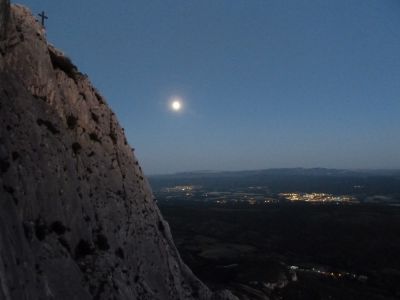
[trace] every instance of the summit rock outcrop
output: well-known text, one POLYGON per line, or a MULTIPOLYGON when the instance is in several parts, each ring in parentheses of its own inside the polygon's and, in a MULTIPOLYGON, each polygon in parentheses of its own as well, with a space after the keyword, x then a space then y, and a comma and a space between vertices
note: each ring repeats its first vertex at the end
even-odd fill
POLYGON ((92 85, 87 76, 81 73, 68 57, 47 42, 44 29, 27 8, 17 5, 10 6, 9 1, 0 0, 0 299, 150 299, 237 299, 226 291, 215 294, 196 278, 182 261, 172 239, 169 227, 160 214, 148 183, 116 117, 102 96, 92 85))

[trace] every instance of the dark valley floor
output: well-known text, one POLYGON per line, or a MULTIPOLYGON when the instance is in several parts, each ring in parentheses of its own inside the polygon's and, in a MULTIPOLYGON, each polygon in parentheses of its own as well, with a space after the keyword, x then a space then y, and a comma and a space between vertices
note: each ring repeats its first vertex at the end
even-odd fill
POLYGON ((211 287, 216 289, 229 288, 242 299, 397 299, 400 295, 398 283, 400 279, 400 243, 398 239, 400 235, 400 208, 391 206, 360 204, 351 205, 288 203, 275 203, 270 205, 241 203, 212 203, 189 201, 164 201, 160 198, 159 205, 161 210, 171 227, 175 242, 184 260, 199 277, 211 287))

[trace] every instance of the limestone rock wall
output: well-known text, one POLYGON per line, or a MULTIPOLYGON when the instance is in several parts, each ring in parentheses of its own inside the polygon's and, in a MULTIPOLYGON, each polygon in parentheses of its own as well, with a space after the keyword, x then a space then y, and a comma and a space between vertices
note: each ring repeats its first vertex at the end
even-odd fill
POLYGON ((9 0, 1 0, 0 3, 0 40, 4 39, 5 37, 6 29, 6 25, 8 20, 9 12, 9 0))
POLYGON ((0 0, 0 41, 2 48, 0 59, 0 299, 220 299, 234 299, 228 291, 214 296, 191 272, 181 260, 172 240, 168 225, 163 219, 156 205, 149 185, 116 117, 107 105, 105 100, 90 82, 64 54, 47 43, 44 30, 27 8, 16 5, 11 7, 10 16, 8 12, 9 1, 0 0))

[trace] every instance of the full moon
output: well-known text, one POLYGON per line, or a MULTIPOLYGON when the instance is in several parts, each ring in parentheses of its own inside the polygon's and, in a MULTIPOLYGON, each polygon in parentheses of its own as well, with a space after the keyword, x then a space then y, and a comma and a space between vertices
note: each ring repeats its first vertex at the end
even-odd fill
POLYGON ((171 106, 174 111, 178 111, 181 109, 181 105, 182 106, 180 101, 176 100, 174 100, 171 105, 171 106))

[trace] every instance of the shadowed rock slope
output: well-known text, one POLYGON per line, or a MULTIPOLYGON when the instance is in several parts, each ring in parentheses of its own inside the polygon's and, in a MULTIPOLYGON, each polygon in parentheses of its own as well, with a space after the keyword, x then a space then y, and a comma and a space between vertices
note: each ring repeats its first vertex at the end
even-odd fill
POLYGON ((196 278, 181 260, 172 240, 168 224, 163 219, 154 201, 151 190, 115 116, 99 93, 64 54, 46 42, 44 30, 27 8, 16 5, 10 8, 8 1, 0 0, 0 221, 0 299, 231 299, 235 298, 227 291, 214 295, 196 278))

